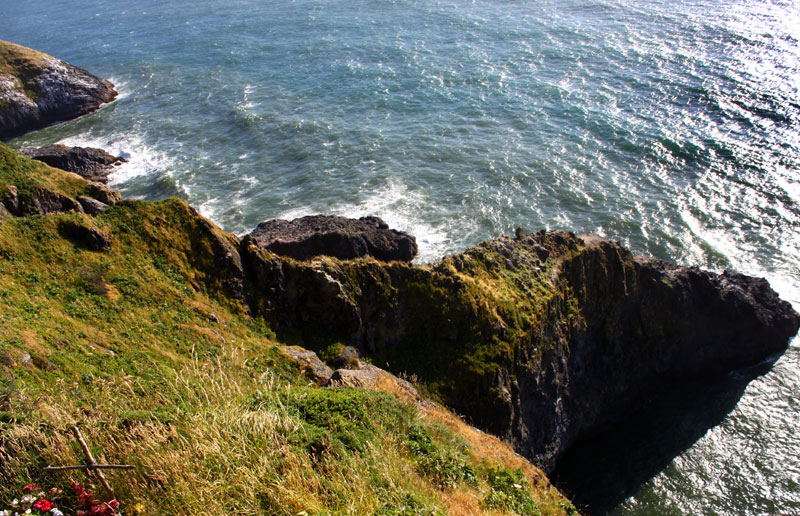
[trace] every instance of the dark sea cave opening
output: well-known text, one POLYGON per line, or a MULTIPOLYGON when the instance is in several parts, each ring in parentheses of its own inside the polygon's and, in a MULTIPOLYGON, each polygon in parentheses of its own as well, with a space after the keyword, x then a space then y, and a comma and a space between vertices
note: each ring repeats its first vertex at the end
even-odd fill
POLYGON ((688 449, 712 428, 719 424, 732 412, 751 381, 769 371, 778 357, 774 356, 756 365, 734 371, 721 377, 689 381, 663 394, 625 421, 582 440, 571 447, 560 459, 550 477, 586 516, 606 516, 629 497, 637 494, 646 483, 661 472, 678 456, 688 449))

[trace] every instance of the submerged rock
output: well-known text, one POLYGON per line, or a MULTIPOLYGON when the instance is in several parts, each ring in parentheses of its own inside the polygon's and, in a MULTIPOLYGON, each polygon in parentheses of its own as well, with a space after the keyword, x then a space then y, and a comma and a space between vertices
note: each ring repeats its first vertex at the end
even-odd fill
POLYGON ((91 112, 115 98, 117 93, 109 81, 99 78, 82 69, 40 52, 8 42, 0 41, 0 139, 8 139, 59 121, 70 120, 91 112))
POLYGON ((290 221, 280 219, 276 219, 261 223, 250 235, 257 245, 280 255, 300 260, 307 260, 318 255, 325 255, 343 259, 349 259, 368 256, 385 261, 411 261, 417 253, 417 245, 414 237, 403 232, 390 229, 384 221, 376 217, 363 217, 359 219, 350 219, 345 217, 317 215, 304 217, 290 221))
POLYGON ((107 184, 109 174, 113 171, 113 167, 127 161, 123 158, 116 157, 101 149, 95 148, 69 147, 58 144, 37 148, 27 148, 19 150, 19 153, 36 160, 41 161, 53 167, 75 173, 90 181, 107 184))

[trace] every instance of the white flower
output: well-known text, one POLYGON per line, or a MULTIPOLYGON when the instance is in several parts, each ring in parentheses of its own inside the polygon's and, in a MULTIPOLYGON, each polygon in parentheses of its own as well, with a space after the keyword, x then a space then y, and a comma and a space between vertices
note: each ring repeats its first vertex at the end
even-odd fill
POLYGON ((63 516, 63 513, 56 508, 54 508, 50 510, 50 513, 54 516, 63 516))
POLYGON ((15 498, 11 503, 11 506, 15 508, 19 507, 19 500, 15 498))

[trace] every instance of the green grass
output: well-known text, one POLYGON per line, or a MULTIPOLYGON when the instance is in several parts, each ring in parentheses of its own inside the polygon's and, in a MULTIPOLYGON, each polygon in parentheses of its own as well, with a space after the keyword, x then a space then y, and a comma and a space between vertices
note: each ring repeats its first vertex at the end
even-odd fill
MULTIPOLYGON (((38 215, 0 220, 0 511, 30 482, 66 490, 70 477, 86 480, 82 473, 44 473, 43 466, 79 464, 84 458, 69 429, 79 424, 99 461, 135 465, 134 471, 108 474, 126 511, 148 515, 197 514, 387 514, 522 514, 510 505, 491 506, 482 502, 493 489, 491 470, 503 467, 523 468, 529 495, 546 515, 565 515, 564 499, 537 470, 515 455, 507 445, 472 430, 442 408, 421 408, 385 393, 344 388, 324 389, 311 385, 279 351, 281 343, 265 321, 252 318, 238 300, 232 298, 217 263, 218 246, 235 245, 236 239, 208 223, 181 200, 171 199, 156 203, 123 202, 95 219, 81 214, 38 215), (59 229, 65 224, 93 226, 111 238, 109 250, 90 251, 59 229)), ((42 186, 72 197, 86 191, 86 183, 72 175, 26 160, 0 144, 0 186, 12 184, 22 193, 42 186)), ((58 501, 69 510, 69 496, 58 501)))

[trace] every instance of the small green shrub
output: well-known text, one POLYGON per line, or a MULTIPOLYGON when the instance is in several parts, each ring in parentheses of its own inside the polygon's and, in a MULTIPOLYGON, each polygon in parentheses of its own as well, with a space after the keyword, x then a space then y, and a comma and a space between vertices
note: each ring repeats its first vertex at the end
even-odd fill
POLYGON ((471 485, 477 485, 477 475, 473 467, 469 464, 467 451, 462 447, 453 445, 443 448, 436 444, 428 431, 424 427, 415 424, 409 427, 406 443, 406 447, 416 459, 419 471, 433 480, 440 486, 453 486, 457 483, 463 481, 471 485))
POLYGON ((276 403, 282 404, 289 413, 295 413, 304 424, 304 432, 290 436, 295 445, 305 447, 313 454, 324 452, 334 452, 342 447, 347 450, 361 451, 367 443, 375 438, 377 432, 386 433, 398 433, 404 431, 412 417, 412 410, 388 394, 346 387, 325 389, 304 386, 293 387, 282 394, 277 400, 268 396, 256 395, 252 407, 257 408, 276 403))
POLYGON ((484 507, 509 510, 521 515, 530 516, 541 516, 541 512, 537 504, 529 494, 531 488, 522 470, 513 470, 500 467, 488 470, 487 479, 491 490, 484 498, 482 502, 484 507))
POLYGON ((398 500, 387 503, 375 512, 374 516, 443 516, 443 513, 437 510, 431 510, 417 500, 413 495, 406 493, 398 498, 398 500))

